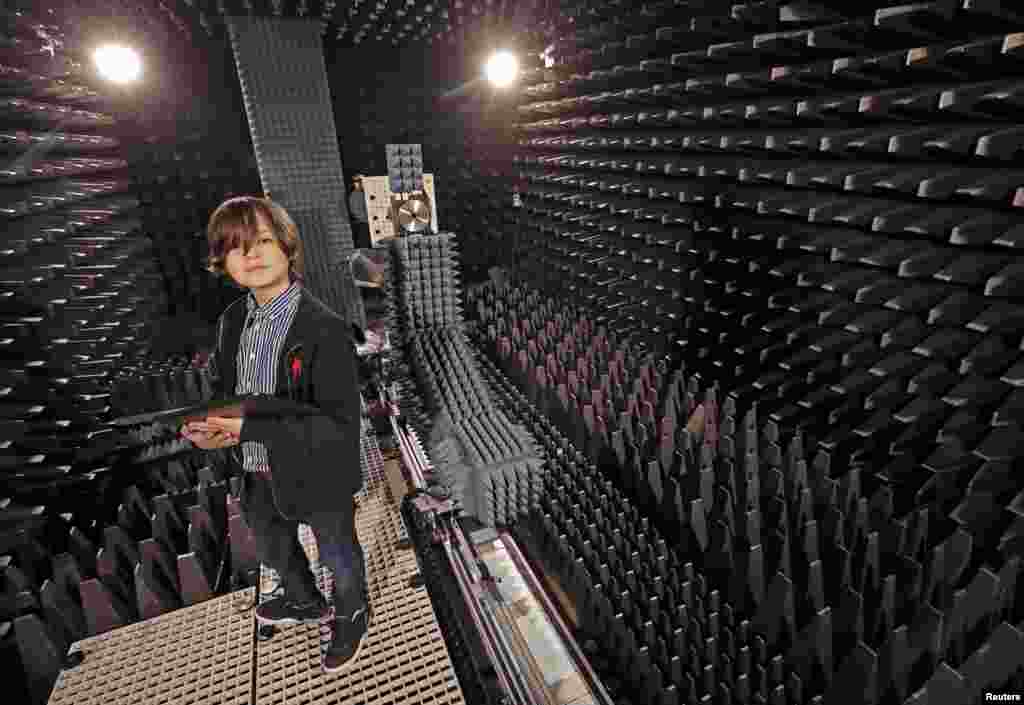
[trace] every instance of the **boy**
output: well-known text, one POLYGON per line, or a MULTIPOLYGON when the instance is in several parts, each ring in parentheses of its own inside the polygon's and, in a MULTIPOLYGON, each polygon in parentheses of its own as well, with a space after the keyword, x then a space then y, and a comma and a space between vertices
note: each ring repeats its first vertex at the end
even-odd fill
POLYGON ((323 413, 314 416, 234 419, 212 417, 182 427, 182 434, 201 449, 230 448, 229 455, 243 478, 242 509, 255 537, 259 559, 280 573, 285 594, 256 607, 257 620, 265 624, 313 623, 331 613, 318 589, 297 536, 298 522, 309 524, 317 538, 320 560, 334 571, 334 636, 322 664, 324 671, 334 674, 356 660, 366 636, 370 618, 363 552, 356 535, 353 495, 360 490, 361 414, 355 352, 348 323, 301 286, 301 245, 295 224, 284 209, 267 198, 241 197, 227 200, 212 214, 207 230, 210 272, 228 276, 249 293, 228 306, 218 321, 217 344, 212 360, 220 374, 216 398, 246 393, 274 395, 318 407, 323 413))

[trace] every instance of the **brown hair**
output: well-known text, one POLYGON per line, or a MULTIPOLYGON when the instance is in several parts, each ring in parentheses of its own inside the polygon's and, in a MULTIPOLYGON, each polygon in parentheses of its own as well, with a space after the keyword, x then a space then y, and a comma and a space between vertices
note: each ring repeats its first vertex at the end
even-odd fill
POLYGON ((258 224, 256 214, 260 213, 270 225, 276 239, 289 261, 290 278, 303 279, 302 246, 296 225, 285 209, 268 198, 253 196, 241 196, 228 199, 217 208, 211 216, 207 228, 208 251, 207 270, 216 275, 229 276, 225 268, 225 263, 228 253, 237 247, 242 247, 247 251, 256 240, 258 224))

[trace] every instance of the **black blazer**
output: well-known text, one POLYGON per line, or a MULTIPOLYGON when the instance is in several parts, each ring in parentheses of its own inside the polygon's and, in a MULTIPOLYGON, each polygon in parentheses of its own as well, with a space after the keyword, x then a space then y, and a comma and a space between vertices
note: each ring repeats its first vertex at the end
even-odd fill
MULTIPOLYGON (((320 407, 323 414, 305 417, 248 418, 243 423, 240 441, 260 441, 267 445, 271 468, 272 486, 279 511, 287 518, 302 520, 315 513, 335 511, 361 489, 361 409, 355 348, 348 322, 303 287, 298 309, 285 340, 278 366, 275 396, 320 407)), ((216 383, 217 398, 234 395, 237 376, 237 352, 247 312, 243 297, 229 305, 220 317, 214 358, 219 378, 216 383)))

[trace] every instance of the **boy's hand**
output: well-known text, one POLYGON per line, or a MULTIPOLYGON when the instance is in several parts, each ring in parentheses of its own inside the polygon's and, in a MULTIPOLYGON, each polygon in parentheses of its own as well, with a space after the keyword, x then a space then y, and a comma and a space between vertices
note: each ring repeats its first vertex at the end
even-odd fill
POLYGON ((215 428, 200 422, 185 424, 180 430, 181 435, 201 449, 210 450, 230 447, 239 444, 239 437, 229 432, 215 428))
POLYGON ((206 420, 206 426, 213 431, 221 431, 227 433, 236 437, 240 437, 244 419, 240 418, 208 417, 206 420))

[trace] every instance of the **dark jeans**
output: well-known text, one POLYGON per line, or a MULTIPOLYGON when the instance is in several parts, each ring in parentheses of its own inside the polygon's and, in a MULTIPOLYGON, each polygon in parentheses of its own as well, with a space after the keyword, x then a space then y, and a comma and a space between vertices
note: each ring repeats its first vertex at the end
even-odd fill
MULTIPOLYGON (((280 574, 286 592, 300 599, 311 599, 317 594, 317 586, 307 557, 298 539, 298 521, 285 519, 277 510, 273 497, 269 474, 245 472, 243 476, 242 508, 246 520, 254 535, 258 558, 280 574)), ((340 498, 336 512, 313 514, 302 521, 310 526, 317 540, 320 562, 330 568, 334 575, 334 603, 336 616, 350 616, 357 610, 365 606, 367 601, 365 558, 356 534, 354 498, 340 498)))

